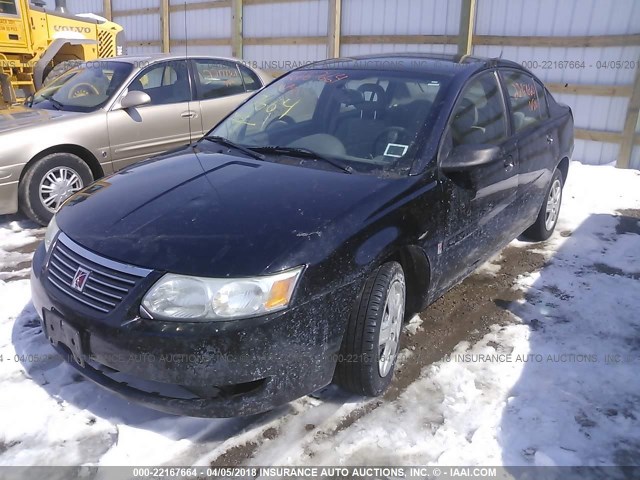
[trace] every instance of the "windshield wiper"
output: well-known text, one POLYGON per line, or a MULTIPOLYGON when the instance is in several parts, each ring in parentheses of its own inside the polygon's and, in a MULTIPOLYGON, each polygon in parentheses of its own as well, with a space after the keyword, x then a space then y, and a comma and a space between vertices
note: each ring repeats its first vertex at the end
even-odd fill
POLYGON ((281 154, 304 158, 308 158, 323 161, 346 173, 350 174, 354 173, 351 167, 344 164, 338 160, 327 157, 308 148, 277 146, 265 146, 263 147, 256 147, 253 149, 266 153, 281 154))
POLYGON ((65 105, 53 98, 53 95, 41 95, 41 97, 50 102, 56 110, 61 110, 63 109, 65 105))
POLYGON ((265 160, 265 156, 241 145, 235 143, 228 139, 224 137, 218 136, 203 136, 202 139, 225 146, 229 148, 237 150, 255 159, 260 160, 265 160))

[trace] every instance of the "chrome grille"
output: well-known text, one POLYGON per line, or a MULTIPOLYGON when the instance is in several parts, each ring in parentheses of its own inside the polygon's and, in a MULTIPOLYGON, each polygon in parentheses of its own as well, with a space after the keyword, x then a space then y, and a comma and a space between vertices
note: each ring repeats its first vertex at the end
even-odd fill
POLYGON ((101 313, 109 313, 118 306, 139 281, 146 277, 151 271, 103 258, 81 247, 67 237, 64 233, 60 233, 51 253, 47 270, 47 277, 51 284, 69 297, 101 313), (81 270, 89 273, 81 288, 74 288, 74 279, 81 270))

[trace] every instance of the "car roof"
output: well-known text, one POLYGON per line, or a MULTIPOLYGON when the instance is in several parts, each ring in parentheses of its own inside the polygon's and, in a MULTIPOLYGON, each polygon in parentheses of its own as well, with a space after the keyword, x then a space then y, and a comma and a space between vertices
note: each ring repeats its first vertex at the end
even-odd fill
POLYGON ((125 62, 137 65, 145 65, 167 60, 178 60, 195 58, 202 59, 209 59, 224 60, 236 62, 241 62, 241 60, 229 57, 206 55, 187 55, 159 53, 158 54, 136 55, 127 55, 108 58, 104 59, 104 60, 125 62))
POLYGON ((300 68, 300 70, 331 69, 395 70, 426 72, 432 72, 454 75, 458 73, 463 73, 465 77, 481 69, 497 66, 523 68, 518 63, 498 58, 486 58, 467 55, 435 54, 431 53, 409 52, 407 53, 386 53, 330 59, 313 63, 300 68))

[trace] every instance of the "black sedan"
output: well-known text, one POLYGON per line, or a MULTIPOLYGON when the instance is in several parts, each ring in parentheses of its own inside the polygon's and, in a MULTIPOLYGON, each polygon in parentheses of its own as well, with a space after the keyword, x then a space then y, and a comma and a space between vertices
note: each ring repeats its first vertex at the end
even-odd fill
POLYGON ((373 396, 383 393, 393 378, 403 320, 431 303, 522 232, 535 241, 549 238, 556 224, 573 147, 573 117, 569 107, 558 104, 536 77, 513 62, 465 57, 398 55, 328 60, 290 72, 249 99, 198 142, 131 167, 96 182, 69 199, 50 224, 44 243, 34 255, 32 277, 33 300, 50 343, 86 376, 117 393, 165 412, 198 416, 233 416, 262 412, 335 382, 351 392, 373 396))

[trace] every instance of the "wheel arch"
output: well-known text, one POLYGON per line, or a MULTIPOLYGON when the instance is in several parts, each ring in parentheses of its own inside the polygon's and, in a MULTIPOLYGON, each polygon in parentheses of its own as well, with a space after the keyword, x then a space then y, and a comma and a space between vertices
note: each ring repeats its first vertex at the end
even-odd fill
POLYGON ((561 172, 563 176, 563 184, 566 183, 569 167, 569 161, 568 157, 563 157, 558 164, 557 169, 559 169, 561 172))
POLYGON ((427 255, 423 249, 415 245, 407 245, 399 248, 392 254, 385 258, 380 265, 390 261, 395 261, 400 264, 405 274, 406 290, 406 304, 405 309, 407 318, 423 310, 428 305, 428 296, 431 278, 431 263, 427 255))
POLYGON ((104 172, 97 158, 87 149, 81 146, 73 144, 61 144, 46 149, 33 156, 25 166, 21 173, 19 182, 21 182, 25 175, 31 167, 41 159, 51 154, 58 153, 69 153, 77 156, 83 160, 89 167, 95 180, 105 175, 104 172))

